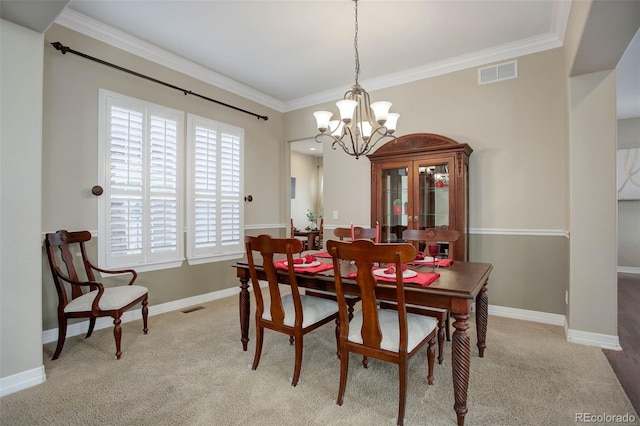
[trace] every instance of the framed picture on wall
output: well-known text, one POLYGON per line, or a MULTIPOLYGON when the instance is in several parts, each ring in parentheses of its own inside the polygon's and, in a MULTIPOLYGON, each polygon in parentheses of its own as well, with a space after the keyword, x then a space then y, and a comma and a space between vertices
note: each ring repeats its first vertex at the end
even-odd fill
POLYGON ((291 199, 295 199, 296 197, 296 178, 294 177, 290 177, 291 181, 290 185, 291 189, 290 196, 291 199))
POLYGON ((621 149, 617 151, 617 192, 618 200, 640 200, 640 149, 635 148, 633 149, 621 149))

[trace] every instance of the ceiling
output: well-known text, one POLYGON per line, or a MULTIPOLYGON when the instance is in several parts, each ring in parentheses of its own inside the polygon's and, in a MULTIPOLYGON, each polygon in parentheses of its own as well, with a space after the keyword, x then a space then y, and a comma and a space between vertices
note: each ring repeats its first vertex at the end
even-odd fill
MULTIPOLYGON (((166 1, 35 0, 1 1, 1 17, 43 33, 54 22, 143 57, 188 74, 282 112, 341 98, 355 81, 354 43, 354 2, 349 0, 300 0, 166 1)), ((412 0, 359 0, 358 5, 358 45, 361 70, 359 81, 364 88, 371 91, 462 69, 475 67, 562 46, 571 3, 566 0, 497 1, 493 0, 412 0)), ((637 110, 621 113, 626 116, 640 116, 640 42, 636 34, 635 49, 629 49, 623 60, 628 71, 618 69, 619 93, 636 95, 625 107, 637 110)))

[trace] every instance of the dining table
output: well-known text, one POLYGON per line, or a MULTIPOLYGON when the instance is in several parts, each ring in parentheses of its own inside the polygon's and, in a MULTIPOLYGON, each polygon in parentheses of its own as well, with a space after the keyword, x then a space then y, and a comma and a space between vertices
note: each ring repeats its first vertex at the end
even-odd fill
MULTIPOLYGON (((471 344, 468 332, 470 315, 475 301, 475 313, 478 355, 483 358, 486 347, 486 337, 488 313, 488 302, 487 289, 489 276, 493 268, 492 264, 461 261, 456 260, 447 267, 439 267, 435 269, 427 265, 410 265, 417 272, 437 272, 440 276, 425 287, 418 284, 404 283, 405 302, 409 304, 448 309, 454 319, 452 339, 452 375, 454 391, 454 407, 458 425, 462 426, 467 412, 467 395, 471 362, 471 344)), ((234 264, 240 283, 239 308, 241 340, 245 352, 249 341, 250 296, 249 289, 250 276, 249 267, 245 261, 234 264)), ((297 285, 312 290, 335 291, 335 281, 333 268, 313 274, 300 267, 295 274, 297 285)), ((350 277, 356 270, 356 266, 346 261, 340 261, 340 272, 345 293, 355 295, 359 293, 357 282, 350 277)), ((396 301, 395 283, 379 281, 376 290, 376 296, 379 300, 396 301)), ((278 281, 286 285, 289 281, 288 271, 278 270, 278 281)), ((317 255, 316 260, 324 262, 333 262, 325 253, 311 253, 317 255)), ((261 266, 256 266, 258 279, 266 279, 264 271, 261 266)))

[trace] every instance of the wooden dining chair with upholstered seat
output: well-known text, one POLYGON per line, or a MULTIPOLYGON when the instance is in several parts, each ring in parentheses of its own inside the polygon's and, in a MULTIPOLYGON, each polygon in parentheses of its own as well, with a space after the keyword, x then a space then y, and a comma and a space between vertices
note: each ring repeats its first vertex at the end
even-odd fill
MULTIPOLYGON (((353 232, 355 239, 369 239, 373 241, 376 236, 376 228, 365 228, 357 226, 358 227, 354 227, 354 232, 353 232)), ((351 240, 351 228, 339 227, 334 229, 334 236, 338 237, 341 241, 351 240)), ((317 290, 305 290, 306 294, 321 297, 327 298, 332 300, 336 300, 336 296, 335 292, 322 290, 317 290)), ((349 319, 353 318, 353 313, 355 309, 355 305, 361 300, 357 295, 346 295, 347 302, 349 309, 349 319)), ((367 365, 365 357, 363 364, 366 368, 367 365)))
POLYGON ((58 342, 52 359, 57 360, 65 342, 68 318, 89 318, 89 327, 85 338, 91 337, 97 318, 109 316, 113 318, 117 360, 121 358, 121 317, 124 312, 138 304, 142 305, 143 333, 148 334, 148 291, 145 287, 133 284, 137 277, 136 271, 131 269, 121 270, 107 270, 94 266, 88 258, 85 245, 91 238, 90 231, 69 232, 61 229, 55 233, 47 233, 45 238, 47 254, 52 275, 58 294, 58 342), (104 274, 132 274, 127 286, 123 285, 106 287, 95 279, 94 271, 104 274), (67 287, 71 287, 69 293, 67 287))
MULTIPOLYGON (((415 246, 417 250, 424 250, 428 244, 439 243, 452 243, 458 240, 460 232, 455 230, 436 228, 421 229, 423 230, 408 229, 403 231, 403 240, 410 242, 415 246)), ((430 316, 437 318, 439 323, 438 330, 438 342, 439 346, 438 357, 438 362, 442 363, 443 358, 444 342, 445 334, 447 341, 450 341, 450 313, 448 310, 434 307, 428 307, 411 305, 407 305, 407 310, 413 313, 417 313, 430 316)), ((452 255, 452 250, 448 249, 447 254, 450 259, 452 255)), ((389 307, 387 304, 383 306, 389 307)))
POLYGON ((418 352, 423 345, 428 344, 427 358, 428 362, 427 382, 432 385, 435 356, 435 348, 437 323, 435 319, 427 316, 408 313, 405 307, 405 299, 402 266, 415 258, 416 249, 409 243, 391 244, 378 244, 365 240, 358 240, 351 242, 342 242, 333 240, 327 242, 328 252, 332 255, 334 267, 335 284, 340 312, 339 348, 340 356, 340 380, 337 404, 342 406, 346 387, 349 359, 349 353, 356 353, 361 355, 395 363, 399 365, 399 398, 397 424, 403 425, 406 402, 409 358, 418 352), (380 309, 377 303, 376 288, 378 284, 373 271, 375 264, 395 264, 395 300, 398 309, 380 309), (354 261, 357 268, 356 280, 360 293, 362 309, 349 322, 341 272, 340 260, 354 261))
MULTIPOLYGON (((376 228, 367 228, 356 226, 353 229, 354 240, 364 239, 368 239, 374 241, 376 237, 376 228)), ((351 228, 340 227, 334 229, 334 235, 343 241, 351 240, 351 228)))
MULTIPOLYGON (((300 376, 303 351, 303 336, 313 330, 327 323, 337 320, 338 314, 337 302, 329 299, 309 296, 301 294, 297 285, 293 255, 303 252, 303 246, 300 240, 293 238, 283 239, 273 238, 268 235, 261 235, 257 237, 251 236, 245 236, 246 253, 248 260, 249 270, 257 304, 255 316, 256 322, 256 346, 252 369, 256 370, 260 361, 264 338, 264 329, 267 328, 293 337, 295 348, 294 371, 291 384, 296 387, 300 376), (285 255, 288 269, 288 280, 291 291, 285 295, 281 293, 274 260, 277 255, 285 255), (263 296, 257 273, 257 266, 254 259, 254 252, 260 253, 262 260, 262 268, 266 275, 268 286, 268 298, 263 296)), ((338 332, 336 328, 336 337, 338 332)))

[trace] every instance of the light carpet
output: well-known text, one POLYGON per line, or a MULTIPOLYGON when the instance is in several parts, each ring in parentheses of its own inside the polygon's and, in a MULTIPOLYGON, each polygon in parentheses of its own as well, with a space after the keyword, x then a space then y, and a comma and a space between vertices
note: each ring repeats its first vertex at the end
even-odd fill
MULTIPOLYGON (((267 330, 261 362, 256 372, 250 369, 254 351, 254 329, 251 323, 249 351, 241 351, 237 296, 203 304, 204 309, 188 313, 172 312, 149 318, 149 335, 142 334, 141 320, 123 324, 122 360, 115 360, 115 346, 111 329, 98 330, 88 339, 78 336, 68 338, 60 358, 50 361, 55 343, 44 345, 45 383, 0 399, 0 424, 8 425, 391 425, 397 413, 398 381, 396 365, 372 359, 368 369, 362 369, 360 357, 352 355, 344 404, 336 406, 339 372, 333 325, 329 324, 305 336, 301 378, 297 387, 289 386, 293 371, 294 347, 289 345, 287 336, 267 330)), ((478 358, 473 321, 469 330, 472 344, 471 370, 466 425, 575 425, 577 414, 633 416, 638 425, 638 417, 600 348, 567 343, 562 327, 490 316, 485 357, 478 358)), ((434 385, 427 385, 426 347, 410 361, 406 414, 407 425, 456 425, 451 368, 451 343, 447 341, 443 365, 436 364, 434 385)))

